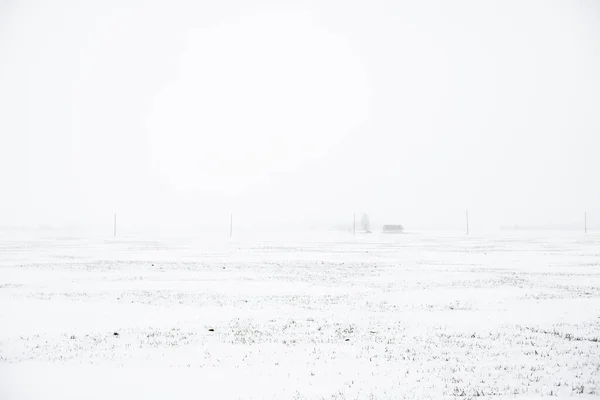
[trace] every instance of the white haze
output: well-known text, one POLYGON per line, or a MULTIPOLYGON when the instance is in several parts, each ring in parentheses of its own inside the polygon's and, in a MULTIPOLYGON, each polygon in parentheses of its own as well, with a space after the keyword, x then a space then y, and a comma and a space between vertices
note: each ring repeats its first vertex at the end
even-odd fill
POLYGON ((230 212, 245 226, 333 226, 352 223, 352 213, 368 212, 374 223, 402 223, 408 228, 463 228, 464 210, 469 208, 473 228, 497 228, 503 225, 541 226, 579 224, 586 210, 592 223, 600 227, 600 157, 600 3, 593 1, 210 1, 77 1, 5 0, 0 2, 0 226, 76 225, 80 226, 111 225, 114 211, 126 227, 180 227, 227 226, 230 212))

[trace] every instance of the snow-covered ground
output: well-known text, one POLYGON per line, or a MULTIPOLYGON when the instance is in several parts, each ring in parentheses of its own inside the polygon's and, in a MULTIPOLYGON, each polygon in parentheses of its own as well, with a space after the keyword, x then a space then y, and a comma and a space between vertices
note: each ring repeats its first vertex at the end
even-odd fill
POLYGON ((0 234, 0 399, 305 399, 362 399, 467 397, 532 398, 547 396, 590 398, 600 395, 600 235, 570 232, 507 232, 467 236, 458 234, 351 235, 346 233, 224 238, 201 238, 79 237, 53 233, 6 231, 0 234))

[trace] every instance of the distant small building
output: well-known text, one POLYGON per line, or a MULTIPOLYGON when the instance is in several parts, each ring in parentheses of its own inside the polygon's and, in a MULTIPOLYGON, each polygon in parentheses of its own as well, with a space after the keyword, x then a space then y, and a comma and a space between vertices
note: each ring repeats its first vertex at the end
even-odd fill
POLYGON ((385 233, 402 233, 404 229, 402 225, 383 225, 382 232, 385 233))

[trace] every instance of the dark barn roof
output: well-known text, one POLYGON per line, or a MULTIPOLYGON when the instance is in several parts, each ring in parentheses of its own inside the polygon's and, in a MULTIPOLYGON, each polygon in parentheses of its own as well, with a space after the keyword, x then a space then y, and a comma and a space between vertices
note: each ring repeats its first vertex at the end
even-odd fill
POLYGON ((387 224, 389 225, 383 225, 383 227, 382 231, 385 232, 403 232, 403 226, 401 225, 391 225, 387 224))

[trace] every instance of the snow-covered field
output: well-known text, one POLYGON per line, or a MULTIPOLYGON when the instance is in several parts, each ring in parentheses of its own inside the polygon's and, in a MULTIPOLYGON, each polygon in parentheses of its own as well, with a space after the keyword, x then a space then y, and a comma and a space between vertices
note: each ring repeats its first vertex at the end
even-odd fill
POLYGON ((534 398, 545 396, 588 398, 600 395, 600 236, 571 232, 535 233, 507 232, 467 236, 458 234, 350 235, 345 233, 201 239, 105 238, 7 231, 0 234, 0 400, 21 399, 354 399, 424 398, 493 396, 497 398, 534 398))

